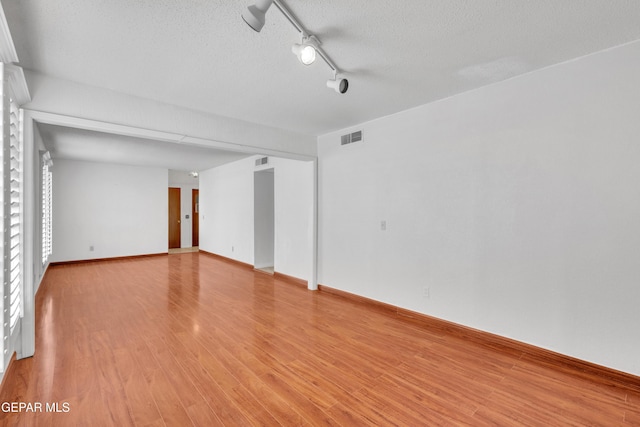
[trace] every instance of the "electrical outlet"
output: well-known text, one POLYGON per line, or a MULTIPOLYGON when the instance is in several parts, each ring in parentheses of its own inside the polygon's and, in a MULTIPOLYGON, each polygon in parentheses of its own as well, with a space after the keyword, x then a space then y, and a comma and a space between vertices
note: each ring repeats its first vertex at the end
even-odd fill
POLYGON ((386 220, 382 220, 380 223, 380 227, 381 231, 386 231, 387 227, 387 225, 386 220))
POLYGON ((232 252, 234 252, 234 246, 232 246, 231 249, 232 252))
POLYGON ((94 251, 94 247, 92 244, 89 248, 89 251, 94 251))
POLYGON ((430 288, 428 287, 424 287, 423 290, 423 297, 427 299, 431 298, 430 297, 430 288))

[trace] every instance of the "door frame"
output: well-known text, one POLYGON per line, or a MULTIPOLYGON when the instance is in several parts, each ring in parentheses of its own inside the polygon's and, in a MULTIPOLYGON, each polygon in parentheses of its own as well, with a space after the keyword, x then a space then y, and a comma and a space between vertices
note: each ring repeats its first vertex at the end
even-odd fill
POLYGON ((168 245, 168 249, 177 249, 182 247, 181 224, 181 187, 169 187, 168 190, 168 239, 167 243, 168 245), (172 226, 172 204, 171 202, 172 198, 171 194, 173 190, 177 190, 177 195, 178 199, 177 204, 177 237, 178 245, 172 247, 172 232, 171 234, 172 226))
POLYGON ((274 168, 270 168, 254 171, 254 268, 259 269, 275 267, 275 177, 275 172, 274 168))
POLYGON ((194 247, 199 246, 199 189, 193 188, 191 192, 191 217, 192 219, 191 224, 192 242, 191 246, 194 247))

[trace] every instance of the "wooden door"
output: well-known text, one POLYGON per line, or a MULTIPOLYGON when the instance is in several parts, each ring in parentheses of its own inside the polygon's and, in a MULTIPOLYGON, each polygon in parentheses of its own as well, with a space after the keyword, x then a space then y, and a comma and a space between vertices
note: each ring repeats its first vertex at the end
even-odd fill
POLYGON ((168 245, 169 249, 177 248, 181 248, 181 218, 180 199, 181 197, 180 188, 169 188, 169 204, 168 208, 169 212, 168 234, 169 238, 168 245))
POLYGON ((192 246, 199 246, 199 189, 192 189, 192 246))

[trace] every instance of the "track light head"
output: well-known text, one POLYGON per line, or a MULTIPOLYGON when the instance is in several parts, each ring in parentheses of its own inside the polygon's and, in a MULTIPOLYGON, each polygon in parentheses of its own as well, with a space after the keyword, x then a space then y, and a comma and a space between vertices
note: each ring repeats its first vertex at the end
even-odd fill
POLYGON ((293 53, 297 56, 300 62, 305 65, 310 65, 315 61, 316 57, 316 50, 312 46, 303 44, 293 44, 292 49, 293 53))
POLYGON ((305 65, 310 65, 315 61, 316 57, 316 51, 319 45, 319 42, 315 36, 309 36, 303 35, 302 43, 298 44, 294 44, 292 47, 292 51, 298 58, 301 63, 305 65))
POLYGON ((338 93, 343 94, 347 92, 349 85, 349 83, 347 79, 341 78, 336 77, 336 78, 331 80, 331 79, 327 81, 327 87, 333 89, 338 93))
POLYGON ((257 32, 260 32, 263 27, 265 23, 265 15, 267 11, 273 2, 273 0, 257 0, 255 4, 248 7, 246 11, 241 15, 243 19, 251 28, 257 32))

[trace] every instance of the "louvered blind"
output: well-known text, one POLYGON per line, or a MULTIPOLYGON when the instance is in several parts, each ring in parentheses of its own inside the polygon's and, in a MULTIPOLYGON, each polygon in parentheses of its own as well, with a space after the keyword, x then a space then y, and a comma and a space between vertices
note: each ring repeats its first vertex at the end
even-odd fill
MULTIPOLYGON (((24 243, 24 203, 23 122, 23 112, 18 106, 30 100, 22 69, 14 65, 0 62, 0 138, 2 145, 0 152, 0 168, 2 172, 0 195, 2 210, 0 233, 0 258, 2 286, 1 288, 0 309, 3 315, 2 325, 3 333, 2 345, 3 363, 0 367, 0 371, 5 369, 13 352, 20 350, 23 343, 20 325, 24 310, 24 281, 25 275, 24 260, 25 254, 24 243)), ((30 354, 32 344, 28 339, 26 349, 30 354)))
POLYGON ((20 133, 21 129, 20 111, 16 103, 10 99, 10 205, 10 216, 9 231, 10 235, 9 260, 10 301, 8 309, 10 310, 9 320, 11 333, 16 326, 21 314, 22 273, 22 255, 21 251, 22 245, 22 214, 21 204, 22 182, 22 150, 20 133))
POLYGON ((42 157, 42 168, 41 172, 42 176, 42 255, 42 264, 45 265, 52 251, 52 174, 51 170, 52 162, 49 152, 45 152, 42 157))

